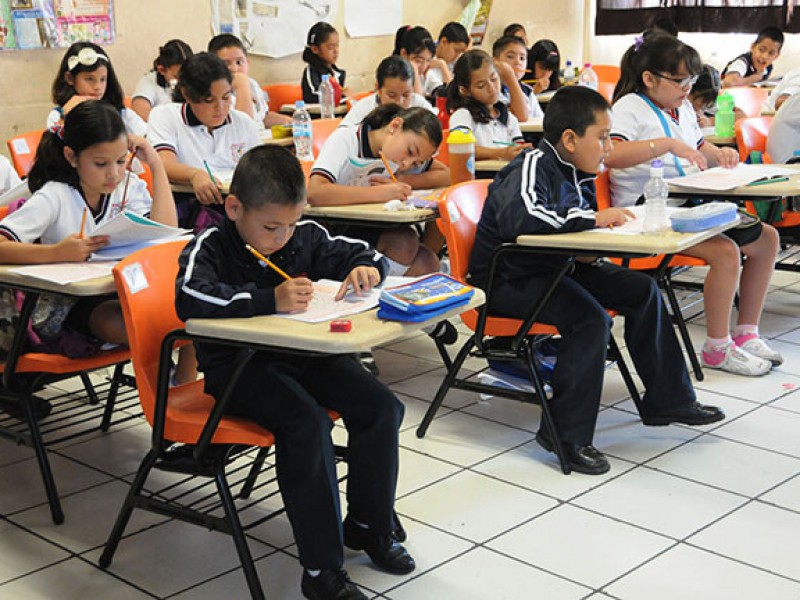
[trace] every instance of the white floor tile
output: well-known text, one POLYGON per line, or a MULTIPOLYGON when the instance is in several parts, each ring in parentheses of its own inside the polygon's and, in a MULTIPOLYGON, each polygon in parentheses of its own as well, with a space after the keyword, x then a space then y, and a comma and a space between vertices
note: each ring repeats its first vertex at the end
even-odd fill
POLYGON ((741 600, 756 598, 774 600, 795 600, 800 594, 800 584, 779 577, 723 557, 681 544, 611 585, 604 591, 621 600, 674 600, 678 599, 741 600))
POLYGON ((710 391, 760 403, 764 403, 775 399, 800 386, 800 377, 775 370, 761 377, 748 377, 736 375, 712 369, 704 368, 705 377, 703 381, 694 383, 696 388, 710 391))
MULTIPOLYGON (((445 369, 441 368, 426 372, 393 384, 390 386, 395 392, 414 397, 428 402, 432 402, 446 373, 445 369)), ((455 389, 450 389, 444 399, 443 406, 453 408, 459 408, 476 403, 479 399, 479 395, 472 392, 455 389)), ((463 370, 461 376, 465 377, 472 373, 468 370, 463 370)))
POLYGON ((581 582, 598 589, 674 544, 674 540, 568 505, 562 505, 487 543, 488 547, 527 563, 572 580, 581 582), (613 546, 609 548, 609 540, 613 540, 613 546))
POLYGON ((715 431, 716 435, 754 445, 759 447, 800 457, 800 414, 765 406, 739 419, 721 427, 715 431))
POLYGON ((499 423, 527 430, 535 434, 540 425, 541 409, 536 405, 502 397, 492 397, 478 402, 473 405, 464 408, 463 412, 499 423))
MULTIPOLYGON (((68 558, 68 552, 49 543, 10 523, 3 521, 0 525, 0 538, 4 547, 3 559, 0 563, 0 583, 19 577, 68 558)), ((12 597, 4 595, 4 588, 0 585, 0 597, 12 597)))
MULTIPOLYGON (((410 430, 415 430, 423 420, 424 416, 431 405, 431 401, 424 401, 414 397, 396 392, 397 397, 399 398, 405 407, 405 413, 401 427, 401 431, 410 430)), ((454 410, 442 404, 436 414, 437 417, 447 414, 454 410)))
POLYGON ((401 497, 441 480, 457 472, 460 468, 449 463, 441 461, 429 456, 401 448, 400 453, 400 468, 397 487, 396 496, 401 497))
POLYGON ((800 393, 791 393, 771 403, 770 406, 798 413, 800 413, 800 393))
POLYGON ((776 487, 767 493, 763 495, 759 498, 765 502, 774 504, 800 513, 800 476, 797 476, 792 479, 776 487))
POLYGON ((137 421, 122 429, 113 429, 108 432, 88 441, 83 441, 59 449, 59 453, 88 464, 117 476, 122 476, 137 472, 142 460, 151 446, 152 429, 146 421, 137 421))
POLYGON ((390 384, 437 368, 441 366, 441 361, 437 362, 427 360, 423 360, 385 350, 375 350, 373 354, 376 363, 380 370, 379 379, 386 384, 390 384))

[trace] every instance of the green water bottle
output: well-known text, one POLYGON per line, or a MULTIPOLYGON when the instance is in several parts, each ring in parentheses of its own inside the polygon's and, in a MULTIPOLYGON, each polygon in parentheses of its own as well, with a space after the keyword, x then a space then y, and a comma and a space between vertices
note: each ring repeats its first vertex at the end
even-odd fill
POLYGON ((733 96, 728 91, 718 95, 716 103, 717 105, 717 111, 715 117, 715 135, 719 137, 734 137, 734 126, 735 118, 733 109, 735 104, 733 96))

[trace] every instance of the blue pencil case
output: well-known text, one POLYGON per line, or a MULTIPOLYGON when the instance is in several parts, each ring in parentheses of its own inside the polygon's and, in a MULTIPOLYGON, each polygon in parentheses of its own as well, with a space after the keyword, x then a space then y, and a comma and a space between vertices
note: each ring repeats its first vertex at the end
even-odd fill
POLYGON ((670 213, 670 219, 673 230, 678 232, 687 233, 703 231, 715 227, 726 224, 736 219, 737 215, 737 205, 731 202, 713 202, 689 208, 679 208, 670 213))

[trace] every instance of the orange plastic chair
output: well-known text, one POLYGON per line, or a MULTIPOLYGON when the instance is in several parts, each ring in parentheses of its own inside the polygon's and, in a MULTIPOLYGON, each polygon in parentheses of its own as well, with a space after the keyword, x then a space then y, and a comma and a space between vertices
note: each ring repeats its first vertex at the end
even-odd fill
POLYGON ((599 82, 604 82, 616 85, 620 78, 621 74, 621 70, 618 65, 592 64, 592 68, 597 75, 599 82))
MULTIPOLYGON (((485 307, 471 309, 461 314, 462 321, 474 332, 458 352, 455 361, 451 359, 445 347, 437 340, 437 345, 448 372, 416 432, 417 437, 423 437, 450 388, 455 388, 510 398, 525 402, 541 404, 542 421, 554 441, 562 472, 569 475, 571 469, 565 455, 550 412, 549 400, 545 393, 542 379, 532 355, 533 350, 529 336, 536 335, 552 336, 559 333, 552 325, 533 323, 527 330, 524 321, 518 319, 488 316, 485 307), (525 360, 535 393, 511 391, 477 382, 469 375, 463 379, 458 378, 459 371, 474 347, 478 347, 475 356, 505 360, 525 360), (505 350, 499 355, 484 347, 485 336, 515 337, 511 350, 505 350)), ((476 232, 491 180, 484 179, 465 182, 446 189, 438 201, 440 215, 437 224, 445 237, 450 259, 451 275, 460 281, 465 282, 476 232)), ((609 345, 609 355, 617 359, 621 373, 636 405, 640 406, 639 395, 612 334, 609 345)), ((491 294, 491 283, 487 290, 487 305, 491 294)))
POLYGON ((131 109, 132 107, 132 96, 126 95, 125 95, 123 99, 123 104, 125 108, 131 109))
POLYGON ((356 102, 371 95, 375 93, 375 90, 367 90, 353 94, 347 97, 348 110, 352 110, 352 109, 356 102))
POLYGON ((313 154, 316 159, 319 156, 320 150, 328 138, 339 125, 343 119, 339 118, 327 118, 325 119, 314 119, 311 121, 312 125, 313 143, 313 154))
POLYGON ((444 129, 442 133, 442 141, 439 146, 437 154, 434 158, 449 168, 449 147, 447 143, 447 138, 449 134, 449 129, 444 129))
POLYGON ((262 85, 262 89, 268 94, 270 110, 275 111, 280 111, 281 107, 286 104, 294 105, 295 101, 303 99, 301 84, 292 84, 285 83, 281 84, 262 85))
POLYGON ((740 109, 749 117, 755 117, 759 116, 763 105, 769 94, 769 90, 765 88, 745 87, 733 87, 731 88, 725 88, 722 92, 729 92, 734 98, 736 107, 740 109))
POLYGON ((33 130, 7 140, 7 146, 15 169, 20 178, 26 177, 31 170, 39 143, 44 133, 44 129, 33 130))
POLYGON ((763 117, 750 117, 736 121, 734 125, 736 141, 740 156, 741 161, 746 161, 753 150, 762 152, 762 162, 771 164, 772 160, 766 153, 766 148, 768 135, 773 119, 770 115, 763 117))
POLYGON ((616 84, 611 82, 603 81, 598 81, 598 92, 605 97, 608 102, 612 104, 613 95, 616 84))

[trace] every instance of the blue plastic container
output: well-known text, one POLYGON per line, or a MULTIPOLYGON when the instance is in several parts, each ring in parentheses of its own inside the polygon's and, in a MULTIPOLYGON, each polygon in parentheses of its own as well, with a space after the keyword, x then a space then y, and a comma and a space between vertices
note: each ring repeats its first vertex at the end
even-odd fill
POLYGON ((737 218, 737 205, 731 202, 713 202, 690 208, 679 208, 669 214, 673 230, 677 232, 688 233, 702 231, 731 222, 737 218))

